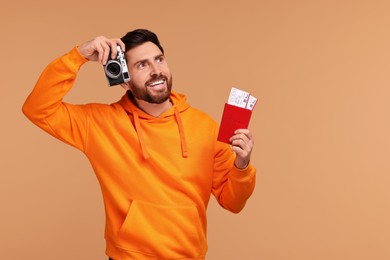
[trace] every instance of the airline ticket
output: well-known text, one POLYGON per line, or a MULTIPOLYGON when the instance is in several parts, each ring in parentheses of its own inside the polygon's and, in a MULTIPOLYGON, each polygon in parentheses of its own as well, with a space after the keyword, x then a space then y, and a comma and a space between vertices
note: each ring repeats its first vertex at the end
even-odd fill
POLYGON ((228 100, 228 104, 243 108, 250 109, 248 110, 253 110, 257 102, 257 98, 256 98, 252 96, 248 92, 232 87, 230 93, 228 100))

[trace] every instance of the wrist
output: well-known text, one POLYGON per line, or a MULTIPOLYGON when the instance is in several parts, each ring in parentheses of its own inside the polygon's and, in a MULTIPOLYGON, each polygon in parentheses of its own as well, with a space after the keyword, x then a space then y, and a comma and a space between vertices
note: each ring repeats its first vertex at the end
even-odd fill
POLYGON ((234 165, 237 169, 241 170, 245 170, 249 165, 249 161, 245 163, 244 162, 240 163, 235 162, 234 165))

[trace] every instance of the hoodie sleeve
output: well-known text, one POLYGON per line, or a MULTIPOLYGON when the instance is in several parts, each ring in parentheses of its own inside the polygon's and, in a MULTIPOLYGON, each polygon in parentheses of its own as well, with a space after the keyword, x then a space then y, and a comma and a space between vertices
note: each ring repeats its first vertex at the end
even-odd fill
POLYGON ((87 61, 78 51, 76 46, 70 52, 58 58, 49 64, 42 73, 35 86, 23 105, 22 110, 26 117, 39 127, 53 136, 83 151, 84 144, 86 137, 87 121, 85 116, 86 110, 86 106, 78 105, 71 105, 63 102, 63 97, 66 95, 73 85, 80 67, 87 61))
POLYGON ((256 173, 256 169, 250 164, 244 169, 239 169, 234 166, 235 156, 229 145, 219 142, 217 142, 216 156, 214 162, 214 174, 212 190, 213 195, 215 196, 219 204, 224 208, 234 213, 239 213, 244 207, 247 201, 253 192, 255 187, 256 173))

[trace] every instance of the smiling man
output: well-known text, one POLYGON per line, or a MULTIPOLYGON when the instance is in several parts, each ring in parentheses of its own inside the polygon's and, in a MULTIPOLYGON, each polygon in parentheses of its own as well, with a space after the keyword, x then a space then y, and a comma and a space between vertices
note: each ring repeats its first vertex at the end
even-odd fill
POLYGON ((207 225, 206 210, 212 193, 223 208, 235 213, 239 213, 254 190, 256 170, 249 162, 254 143, 252 135, 248 129, 238 129, 230 139, 231 145, 217 141, 218 124, 206 114, 190 106, 186 101, 185 95, 172 91, 172 76, 162 48, 156 35, 148 30, 138 29, 128 33, 120 39, 110 39, 101 36, 75 47, 68 53, 60 57, 47 66, 23 106, 23 112, 33 123, 60 140, 73 146, 85 153, 91 164, 99 181, 103 196, 106 214, 105 238, 106 242, 106 254, 112 259, 118 260, 139 259, 205 259, 207 248, 206 229, 207 225), (120 85, 127 91, 120 101, 110 104, 95 104, 76 105, 63 102, 63 98, 73 85, 79 70, 85 62, 94 61, 104 65, 110 56, 115 59, 118 45, 124 51, 131 80, 120 85))

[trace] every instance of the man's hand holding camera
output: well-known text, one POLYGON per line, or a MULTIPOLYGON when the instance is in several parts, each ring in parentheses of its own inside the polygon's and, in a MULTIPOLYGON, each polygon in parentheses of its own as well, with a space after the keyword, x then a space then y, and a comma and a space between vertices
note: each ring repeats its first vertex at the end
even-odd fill
POLYGON ((79 52, 87 59, 91 61, 96 61, 103 65, 104 67, 109 86, 113 86, 122 84, 122 83, 130 81, 130 76, 128 72, 127 64, 124 53, 125 49, 125 44, 119 39, 108 39, 103 36, 99 36, 90 41, 87 42, 79 46, 79 52))
POLYGON ((119 39, 109 39, 103 36, 99 36, 90 41, 84 43, 79 46, 79 51, 81 55, 90 61, 97 61, 104 66, 109 58, 109 54, 111 53, 111 59, 115 59, 117 55, 117 45, 119 45, 124 52, 125 46, 123 42, 119 39))

